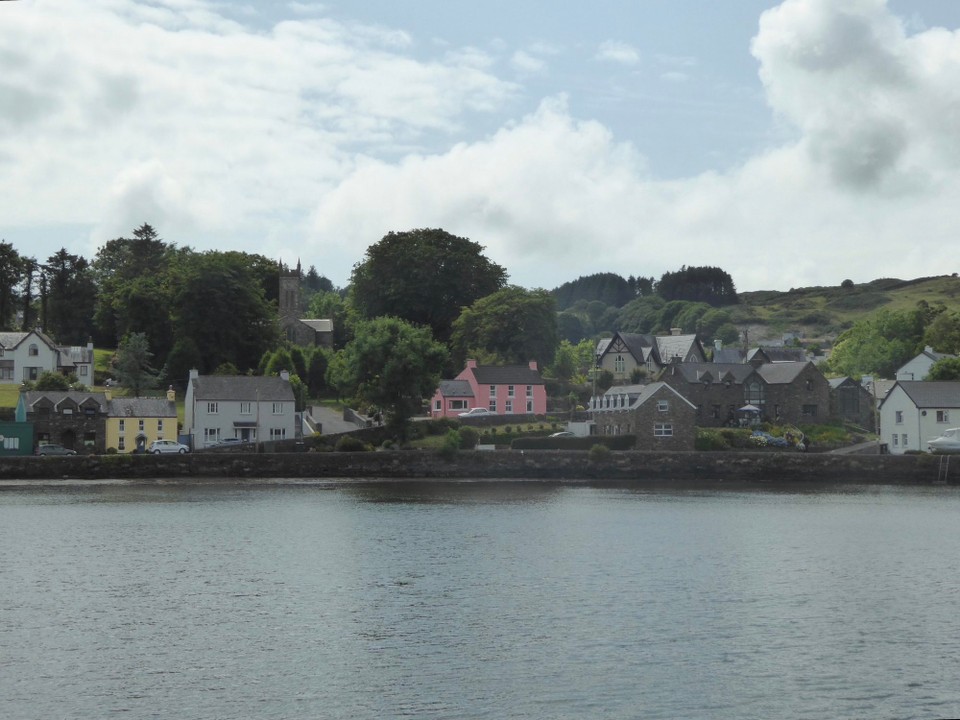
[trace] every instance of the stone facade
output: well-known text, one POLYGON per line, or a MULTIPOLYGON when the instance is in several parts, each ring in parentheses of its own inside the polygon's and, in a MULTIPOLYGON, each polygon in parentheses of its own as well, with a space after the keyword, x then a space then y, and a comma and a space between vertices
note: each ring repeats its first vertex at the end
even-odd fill
POLYGON ((65 391, 29 391, 21 393, 17 410, 17 421, 33 423, 36 443, 51 442, 61 444, 80 453, 103 453, 105 449, 107 402, 104 393, 65 391))
POLYGON ((278 320, 282 337, 298 346, 318 346, 333 347, 333 322, 329 319, 302 319, 303 311, 301 286, 302 274, 299 260, 295 270, 287 269, 281 265, 279 271, 278 320))
POLYGON ((828 380, 831 390, 831 412, 832 416, 857 425, 871 431, 876 431, 877 408, 871 392, 859 382, 849 377, 828 380))
POLYGON ((694 449, 696 437, 696 407, 664 382, 644 386, 627 386, 613 387, 602 396, 591 400, 591 410, 597 435, 635 435, 637 439, 635 449, 649 451, 677 451, 694 449))
POLYGON ((759 407, 761 420, 783 424, 812 424, 825 422, 831 418, 830 390, 828 381, 813 363, 784 362, 759 364, 675 363, 666 368, 660 378, 697 407, 697 424, 704 427, 719 427, 736 425, 743 416, 740 409, 748 405, 759 407))

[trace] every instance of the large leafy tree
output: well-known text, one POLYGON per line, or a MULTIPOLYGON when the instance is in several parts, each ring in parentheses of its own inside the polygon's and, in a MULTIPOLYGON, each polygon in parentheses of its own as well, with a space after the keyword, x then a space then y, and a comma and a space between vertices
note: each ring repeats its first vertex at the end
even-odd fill
POLYGON ((244 253, 211 251, 203 253, 185 253, 178 257, 175 269, 175 291, 172 303, 172 319, 180 344, 175 365, 195 351, 200 357, 199 370, 209 372, 225 362, 231 362, 243 372, 256 367, 265 351, 276 346, 278 338, 275 307, 265 299, 264 290, 244 253))
POLYGON ((684 267, 677 271, 663 274, 656 287, 657 293, 666 300, 681 300, 707 303, 714 306, 737 304, 738 298, 734 283, 730 275, 720 268, 707 266, 701 267, 684 267))
POLYGON ((446 348, 434 340, 428 328, 416 326, 397 318, 381 317, 359 323, 355 336, 329 365, 327 377, 330 383, 344 396, 353 396, 386 411, 389 424, 397 435, 405 437, 406 422, 419 412, 423 401, 435 391, 447 359, 446 348))
POLYGON ((542 368, 552 363, 559 341, 554 298, 550 293, 543 289, 529 290, 515 286, 509 286, 477 301, 463 311, 454 323, 451 341, 455 362, 458 366, 469 356, 489 357, 493 356, 507 364, 523 364, 535 359, 542 368))
POLYGON ((922 347, 925 315, 921 309, 904 311, 881 310, 868 318, 860 321, 839 336, 835 344, 829 363, 829 369, 837 374, 859 377, 865 373, 887 378, 893 377, 895 371, 918 352, 922 347))
POLYGON ((503 287, 506 282, 506 270, 482 255, 484 248, 479 244, 439 229, 419 229, 403 232, 391 232, 367 249, 364 259, 353 268, 350 300, 361 316, 367 319, 389 315, 429 327, 438 341, 445 342, 449 339, 452 323, 463 308, 503 287))

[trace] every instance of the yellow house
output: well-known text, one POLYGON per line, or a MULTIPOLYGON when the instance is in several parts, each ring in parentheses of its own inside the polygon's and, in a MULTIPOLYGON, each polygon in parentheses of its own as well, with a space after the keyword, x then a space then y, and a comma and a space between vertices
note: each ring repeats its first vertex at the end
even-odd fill
POLYGON ((121 453, 130 453, 136 450, 143 451, 155 440, 162 439, 176 440, 178 436, 177 412, 174 391, 169 389, 165 398, 112 398, 110 392, 106 391, 107 408, 106 431, 106 448, 114 448, 121 453))

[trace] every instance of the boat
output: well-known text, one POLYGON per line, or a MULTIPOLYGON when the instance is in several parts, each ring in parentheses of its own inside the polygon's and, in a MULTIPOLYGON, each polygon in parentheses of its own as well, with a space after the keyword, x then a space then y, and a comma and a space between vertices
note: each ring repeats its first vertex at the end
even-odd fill
POLYGON ((932 453, 940 454, 955 453, 960 453, 960 428, 951 428, 944 431, 941 436, 927 441, 928 450, 932 453))

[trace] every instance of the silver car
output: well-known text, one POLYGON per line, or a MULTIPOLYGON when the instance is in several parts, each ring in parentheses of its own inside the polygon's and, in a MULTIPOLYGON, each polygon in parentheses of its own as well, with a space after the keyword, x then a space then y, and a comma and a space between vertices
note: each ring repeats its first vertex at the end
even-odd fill
POLYGON ((161 439, 152 442, 148 448, 147 452, 154 454, 169 453, 175 453, 184 454, 190 452, 190 448, 188 446, 172 440, 165 440, 161 439))
POLYGON ((52 456, 57 455, 61 456, 72 455, 77 455, 76 451, 72 449, 64 447, 63 445, 54 443, 45 443, 37 447, 36 454, 39 456, 52 456))

